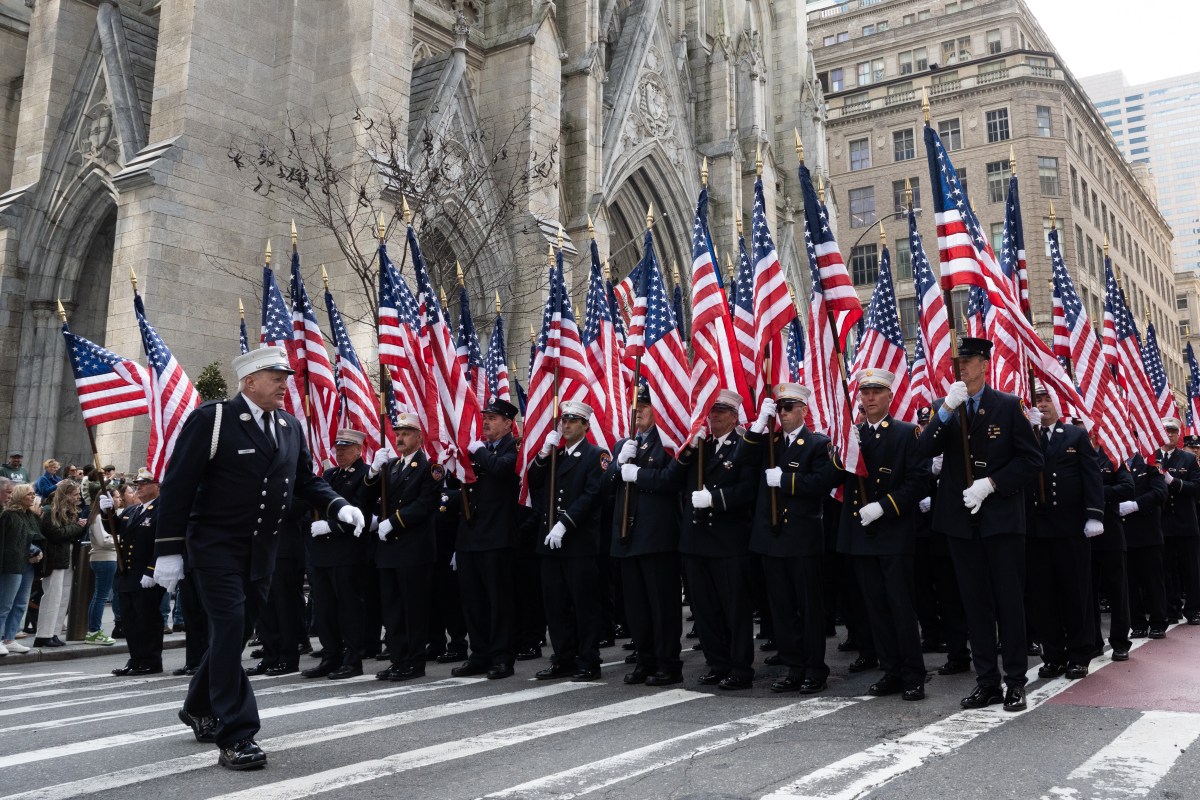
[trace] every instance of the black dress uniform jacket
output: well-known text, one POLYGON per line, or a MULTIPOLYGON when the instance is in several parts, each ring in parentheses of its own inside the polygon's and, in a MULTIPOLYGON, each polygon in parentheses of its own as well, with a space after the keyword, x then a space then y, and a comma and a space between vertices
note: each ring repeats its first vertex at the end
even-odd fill
MULTIPOLYGON (((545 513, 540 515, 540 533, 535 549, 541 556, 562 557, 594 556, 600 554, 600 504, 602 500, 603 478, 610 459, 607 452, 584 439, 580 441, 569 456, 565 448, 558 452, 555 486, 557 517, 549 524, 545 513), (555 522, 562 522, 566 529, 561 548, 551 549, 543 540, 555 522)), ((530 490, 540 496, 541 507, 548 507, 550 459, 539 454, 529 468, 528 479, 530 490)))
POLYGON ((770 518, 770 489, 762 472, 767 464, 765 444, 767 434, 747 431, 738 455, 752 474, 757 472, 757 496, 749 546, 750 552, 771 557, 818 556, 825 552, 824 532, 822 520, 824 501, 839 479, 839 474, 830 456, 830 439, 801 426, 790 445, 782 431, 774 435, 775 465, 782 471, 780 486, 775 490, 777 495, 778 525, 772 529, 770 518))
MULTIPOLYGON (((1082 538, 1085 524, 1088 520, 1104 521, 1104 486, 1096 453, 1084 429, 1059 422, 1053 426, 1044 450, 1040 483, 1035 480, 1027 494, 1028 506, 1031 511, 1027 535, 1048 538, 1082 538)), ((1039 427, 1034 429, 1035 437, 1041 436, 1039 427)))
POLYGON ((1124 519, 1119 514, 1119 503, 1135 499, 1136 489, 1133 475, 1123 463, 1115 467, 1104 451, 1097 448, 1096 455, 1103 483, 1103 491, 1105 507, 1104 524, 1104 533, 1091 539, 1093 552, 1125 552, 1126 546, 1124 519))
POLYGON ((1134 481, 1134 495, 1131 499, 1137 503, 1139 510, 1124 517, 1125 542, 1128 548, 1145 547, 1163 544, 1163 534, 1161 522, 1162 508, 1167 499, 1168 493, 1165 480, 1157 468, 1149 466, 1140 455, 1136 455, 1129 461, 1129 468, 1134 481))
POLYGON ((686 555, 717 557, 745 556, 749 554, 750 514, 760 476, 758 471, 739 456, 740 448, 746 446, 738 430, 729 432, 725 445, 716 453, 716 438, 703 441, 703 484, 712 494, 712 508, 695 510, 691 502, 691 492, 697 488, 698 452, 692 448, 684 448, 672 468, 683 499, 679 552, 686 555))
POLYGON ((1162 507, 1161 525, 1164 538, 1175 537, 1200 537, 1200 530, 1197 526, 1196 498, 1200 493, 1200 467, 1194 454, 1178 448, 1167 455, 1160 449, 1155 456, 1160 470, 1164 470, 1175 479, 1166 486, 1167 496, 1162 507))
MULTIPOLYGON (((657 427, 651 427, 631 463, 639 467, 637 478, 629 490, 628 523, 626 540, 621 542, 621 518, 625 509, 626 485, 621 476, 621 466, 614 459, 605 473, 606 487, 614 499, 612 534, 610 556, 619 558, 677 551, 679 540, 680 498, 678 476, 671 466, 674 462, 663 446, 657 427)), ((619 453, 626 440, 620 440, 613 450, 619 453)))
POLYGON ((326 517, 334 519, 345 502, 324 480, 314 475, 300 421, 283 410, 275 411, 275 444, 255 422, 244 397, 240 393, 231 400, 206 402, 188 416, 177 440, 158 501, 159 519, 155 556, 183 554, 186 540, 189 568, 244 573, 249 566, 249 578, 255 581, 270 575, 274 566, 278 537, 296 496, 321 510, 326 517), (216 455, 209 459, 217 406, 224 406, 216 455), (247 547, 250 554, 248 565, 244 557, 247 547), (238 541, 246 547, 230 547, 238 541))
POLYGON ((928 495, 931 472, 929 459, 918 456, 918 428, 913 424, 897 421, 889 415, 881 420, 876 431, 867 423, 859 424, 860 448, 869 473, 862 481, 868 503, 878 502, 883 510, 883 516, 864 529, 860 522, 859 511, 863 504, 858 476, 843 472, 843 507, 838 536, 838 551, 850 555, 914 555, 919 500, 928 495))
POLYGON ((380 508, 380 521, 389 520, 393 527, 384 541, 376 541, 375 562, 378 567, 385 568, 434 563, 436 555, 435 513, 440 504, 441 486, 444 470, 441 465, 431 464, 424 452, 418 449, 405 467, 401 458, 390 460, 377 476, 364 478, 360 495, 360 508, 371 508, 381 501, 381 487, 386 480, 386 507, 380 508))
POLYGON ((480 551, 515 548, 518 543, 517 501, 520 481, 516 470, 518 442, 511 434, 497 440, 493 451, 484 446, 470 456, 477 480, 462 489, 462 495, 469 504, 471 518, 462 515, 459 521, 456 545, 457 551, 480 551))
POLYGON ((1043 463, 1041 450, 1019 400, 1015 396, 999 392, 988 386, 983 390, 978 407, 968 429, 969 453, 974 481, 990 477, 996 489, 987 497, 978 513, 972 514, 962 501, 962 493, 970 483, 962 455, 962 438, 959 412, 956 408, 948 422, 942 422, 938 413, 944 400, 936 401, 931 420, 919 437, 919 453, 924 458, 945 454, 938 490, 939 500, 932 509, 932 527, 934 531, 956 538, 970 538, 972 525, 977 524, 982 537, 1000 534, 1024 534, 1026 528, 1024 491, 1043 463))
POLYGON ((118 573, 115 583, 115 590, 119 592, 135 592, 141 588, 140 581, 143 576, 153 577, 155 538, 159 512, 156 500, 126 508, 116 518, 118 534, 118 573))
MULTIPOLYGON (((366 556, 366 545, 371 532, 365 530, 359 537, 355 537, 352 530, 343 530, 336 520, 330 520, 331 532, 325 535, 309 538, 309 564, 314 567, 327 567, 350 566, 362 563, 366 556)), ((349 503, 355 504, 368 470, 361 458, 346 468, 336 467, 325 470, 323 477, 332 489, 349 503)))

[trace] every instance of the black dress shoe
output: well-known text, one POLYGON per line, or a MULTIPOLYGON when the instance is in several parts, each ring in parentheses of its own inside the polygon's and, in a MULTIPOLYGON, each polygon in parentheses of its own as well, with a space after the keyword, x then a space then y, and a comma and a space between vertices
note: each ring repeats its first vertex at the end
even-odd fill
POLYGON ((161 666, 138 666, 130 669, 127 674, 133 676, 137 676, 155 674, 160 674, 164 671, 161 666))
POLYGON ((575 671, 573 667, 563 664, 552 664, 550 667, 539 671, 535 673, 536 680, 548 680, 572 676, 575 671))
POLYGON ((618 624, 614 626, 613 639, 622 639, 629 638, 630 634, 624 626, 618 624))
POLYGON ((437 663, 445 664, 465 661, 467 658, 467 652, 458 650, 448 650, 443 653, 434 659, 437 663))
POLYGON ((1166 633, 1165 629, 1155 628, 1150 628, 1147 635, 1149 639, 1153 639, 1158 640, 1166 638, 1166 633))
POLYGON ((884 678, 871 685, 868 689, 868 694, 875 696, 886 696, 902 692, 902 686, 898 678, 885 676, 884 678))
POLYGON ((298 665, 286 664, 277 664, 267 668, 267 669, 265 674, 269 676, 280 676, 294 673, 299 671, 298 665))
POLYGON ((487 670, 487 679, 494 680, 503 679, 514 675, 514 668, 510 665, 496 665, 487 670))
POLYGON ((375 673, 375 678, 378 680, 390 680, 393 672, 396 668, 391 666, 375 673))
POLYGON ((924 685, 906 689, 902 693, 902 699, 906 701, 917 701, 924 700, 926 696, 924 686, 924 685))
POLYGON ((172 671, 172 675, 177 676, 189 676, 194 674, 196 669, 197 668, 185 665, 172 671))
POLYGON ((703 674, 698 679, 698 683, 702 685, 718 685, 725 676, 712 671, 708 672, 703 674))
POLYGON ((960 701, 960 706, 965 709, 977 709, 1004 702, 1004 696, 999 686, 977 686, 975 690, 968 696, 960 701))
POLYGON ((650 686, 664 686, 677 684, 683 682, 683 678, 681 673, 677 672, 659 671, 647 677, 645 681, 645 685, 650 686))
POLYGON ((864 656, 860 656, 848 666, 849 673, 860 673, 877 668, 878 664, 877 659, 864 656))
POLYGON ((1123 662, 1129 660, 1129 649, 1118 649, 1114 648, 1111 655, 1111 660, 1115 662, 1123 662))
POLYGON ((764 658, 763 664, 769 666, 778 666, 783 664, 782 658, 777 652, 764 658))
POLYGON ((923 653, 939 653, 946 652, 947 648, 944 642, 929 640, 922 640, 921 647, 923 653))
POLYGON ((516 660, 520 661, 535 660, 543 657, 540 647, 534 646, 519 651, 516 655, 516 660))
POLYGON ((775 680, 769 687, 772 692, 780 693, 800 690, 804 683, 804 679, 790 676, 784 676, 775 680))
POLYGON ((54 647, 61 647, 65 646, 65 642, 60 639, 58 635, 53 635, 50 640, 49 646, 54 647))
POLYGON ((425 677, 426 672, 423 664, 419 666, 395 667, 394 666, 387 680, 395 682, 411 680, 412 679, 425 677))
POLYGON ((1026 695, 1024 687, 1020 686, 1009 686, 1005 694, 1003 702, 1003 710, 1010 712, 1015 712, 1027 709, 1026 695))
POLYGON ((1131 629, 1130 634, 1130 638, 1146 638, 1148 633, 1148 629, 1143 627, 1144 628, 1135 628, 1131 629))
POLYGON ((798 690, 800 694, 815 694, 825 690, 827 686, 827 681, 823 679, 809 678, 805 678, 798 690))
POLYGON ((721 690, 739 690, 750 689, 752 685, 752 679, 748 677, 736 676, 731 674, 722 679, 717 685, 721 690))
POLYGON ((219 756, 218 764, 232 770, 246 770, 266 767, 267 757, 265 753, 252 738, 245 738, 228 747, 221 747, 219 756))
POLYGON ((328 676, 337 669, 337 665, 332 661, 322 661, 317 665, 304 670, 301 673, 302 677, 307 678, 319 678, 328 676))
POLYGON ((971 669, 971 662, 967 661, 957 661, 949 660, 937 669, 938 675, 952 675, 966 672, 971 669))
POLYGON ((124 676, 132 674, 134 667, 127 663, 125 666, 113 669, 110 673, 115 676, 124 676))
POLYGON ((759 646, 759 650, 765 652, 772 652, 778 649, 775 640, 771 639, 768 639, 759 646))
POLYGON ((260 637, 256 636, 248 642, 248 646, 254 647, 258 647, 264 645, 260 637))
POLYGON ((327 678, 331 680, 337 680, 346 679, 363 675, 363 669, 361 663, 355 664, 343 665, 328 674, 327 678))
POLYGON ((647 681, 648 674, 647 670, 637 666, 632 672, 626 674, 623 678, 623 683, 630 685, 643 684, 647 681))
POLYGON ((265 675, 272 665, 268 665, 261 661, 252 667, 246 668, 245 671, 246 675, 250 676, 265 675))
POLYGON ((178 713, 179 719, 193 730, 195 741, 202 743, 210 743, 215 742, 215 719, 209 716, 195 716, 181 708, 178 713))
POLYGON ((637 646, 635 641, 631 640, 621 645, 623 650, 636 651, 637 646))
POLYGON ((1067 667, 1061 664, 1045 663, 1038 669, 1038 677, 1045 679, 1049 679, 1057 677, 1063 674, 1067 671, 1067 667))
POLYGON ((35 647, 52 647, 61 646, 54 643, 54 637, 35 637, 33 645, 35 647))
POLYGON ((489 672, 489 665, 467 661, 451 670, 451 675, 455 677, 466 677, 476 675, 485 674, 489 672))
POLYGON ((598 680, 601 676, 601 671, 598 666, 591 669, 581 669, 574 672, 571 676, 572 682, 588 682, 598 680))
POLYGON ((854 638, 848 637, 845 641, 841 642, 837 645, 837 650, 840 652, 847 652, 856 651, 860 648, 854 638))
POLYGON ((1086 664, 1071 664, 1066 667, 1065 672, 1066 677, 1070 679, 1081 679, 1087 677, 1089 670, 1089 666, 1086 664))
POLYGON ((265 650, 263 648, 259 648, 251 651, 250 658, 255 659, 260 659, 264 658, 265 654, 265 650))

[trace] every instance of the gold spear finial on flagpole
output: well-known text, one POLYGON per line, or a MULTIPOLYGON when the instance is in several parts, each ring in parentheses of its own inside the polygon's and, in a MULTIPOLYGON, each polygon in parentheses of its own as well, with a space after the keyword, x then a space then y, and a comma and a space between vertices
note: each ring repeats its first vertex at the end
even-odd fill
POLYGON ((558 249, 562 249, 564 238, 564 231, 563 227, 560 222, 558 227, 557 238, 557 245, 558 249))
POLYGON ((135 294, 138 292, 138 279, 136 273, 131 266, 129 271, 130 275, 130 278, 133 290, 135 294))
POLYGON ((406 197, 402 195, 402 217, 406 225, 411 225, 412 217, 412 213, 406 197))
POLYGON ((756 157, 755 164, 757 177, 761 177, 763 170, 763 162, 762 158, 761 143, 756 148, 756 157))
POLYGON ((677 262, 673 262, 672 265, 673 278, 675 286, 681 286, 681 279, 679 270, 677 262))
POLYGON ((1049 206, 1049 214, 1051 229, 1054 230, 1056 226, 1055 221, 1056 220, 1053 202, 1054 201, 1050 201, 1049 206))
POLYGON ((595 230, 592 218, 589 212, 587 216, 587 224, 588 234, 590 239, 595 239, 595 230))
POLYGON ((645 219, 647 231, 652 228, 655 219, 653 211, 652 203, 648 205, 645 219))
POLYGON ((878 220, 879 228, 879 232, 881 244, 882 246, 886 247, 887 241, 886 233, 884 229, 882 219, 878 220))
POLYGON ((823 177, 820 175, 818 175, 818 184, 817 188, 818 194, 818 201, 823 205, 825 201, 825 187, 823 177))
POLYGON ((537 337, 537 333, 533 324, 530 324, 530 341, 531 345, 535 344, 537 337))
POLYGON ((386 232, 386 224, 383 212, 379 211, 377 226, 378 228, 378 237, 382 242, 385 238, 386 232))
POLYGON ((733 258, 727 253, 727 279, 731 287, 736 279, 736 275, 733 258))
POLYGON ((921 107, 926 125, 930 125, 930 106, 928 94, 926 87, 923 86, 921 92, 921 107))
POLYGON ((700 175, 702 187, 707 187, 708 181, 708 160, 706 155, 702 160, 700 175))
POLYGON ((1104 236, 1103 251, 1106 258, 1108 257, 1109 253, 1109 244, 1107 232, 1104 236))
POLYGON ((441 305, 445 308, 448 304, 447 301, 447 297, 444 288, 439 288, 439 293, 441 305))
POLYGON ((501 302, 499 294, 497 289, 495 296, 495 309, 498 316, 501 312, 501 302))
POLYGON ((912 211, 913 196, 910 179, 906 177, 905 180, 905 202, 908 210, 912 211))
POLYGON ((1010 172, 1012 176, 1016 176, 1017 172, 1017 162, 1015 156, 1015 151, 1012 145, 1010 145, 1010 157, 1009 162, 1010 168, 1010 172))
POLYGON ((804 164, 804 149, 802 140, 797 128, 794 128, 795 148, 798 159, 800 164, 804 164))
POLYGON ((548 266, 554 269, 555 265, 555 249, 553 245, 548 245, 548 266))
POLYGON ((245 314, 243 302, 241 298, 238 298, 238 303, 239 317, 243 322, 245 318, 245 314))
POLYGON ((459 287, 465 287, 465 283, 464 274, 460 262, 456 259, 456 275, 457 283, 459 287))
POLYGON ((67 316, 66 311, 60 299, 56 299, 57 307, 57 312, 59 316, 60 320, 63 324, 67 324, 67 316))
POLYGON ((735 224, 738 236, 741 237, 743 234, 743 223, 742 218, 740 214, 735 217, 735 224))
POLYGON ((329 290, 329 277, 325 265, 321 265, 321 274, 325 290, 327 293, 329 290))
POLYGON ((270 239, 268 239, 266 243, 265 256, 265 263, 269 266, 271 262, 271 258, 272 252, 270 239))
POLYGON ((291 221, 291 230, 290 228, 291 242, 293 252, 295 252, 297 248, 298 237, 296 225, 293 218, 291 221))

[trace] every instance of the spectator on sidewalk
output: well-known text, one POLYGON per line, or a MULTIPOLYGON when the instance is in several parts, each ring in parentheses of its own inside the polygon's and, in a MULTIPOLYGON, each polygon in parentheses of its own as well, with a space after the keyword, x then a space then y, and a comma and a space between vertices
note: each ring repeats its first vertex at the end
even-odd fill
POLYGON ((40 529, 40 517, 33 509, 36 499, 31 483, 13 484, 7 479, 0 479, 0 500, 4 501, 0 513, 0 643, 4 652, 21 653, 30 649, 15 640, 27 610, 36 563, 43 558, 41 545, 44 541, 40 529))
POLYGON ((23 465, 23 455, 19 452, 13 452, 9 454, 8 460, 4 465, 0 465, 0 476, 10 479, 14 485, 25 483, 30 483, 30 479, 28 471, 23 465))
POLYGON ((105 513, 115 507, 117 495, 114 490, 99 497, 99 513, 92 516, 89 526, 90 552, 89 564, 94 577, 94 591, 88 608, 88 631, 84 640, 85 644, 109 646, 117 641, 102 630, 102 622, 104 609, 110 598, 117 569, 116 542, 104 523, 105 513))
POLYGON ((87 521, 79 517, 79 483, 68 480, 59 483, 51 496, 50 506, 42 512, 41 531, 46 540, 46 556, 43 573, 43 594, 39 611, 39 618, 34 647, 59 647, 65 644, 58 636, 65 622, 73 573, 72 564, 72 545, 80 538, 87 521))
POLYGON ((62 479, 58 474, 61 467, 61 463, 54 459, 47 459, 43 464, 43 474, 34 484, 34 490, 43 501, 50 497, 53 492, 62 479))

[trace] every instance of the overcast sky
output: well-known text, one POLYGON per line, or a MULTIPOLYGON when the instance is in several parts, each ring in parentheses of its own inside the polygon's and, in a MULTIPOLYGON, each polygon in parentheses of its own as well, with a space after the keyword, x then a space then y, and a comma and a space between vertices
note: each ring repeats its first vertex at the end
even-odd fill
POLYGON ((1025 0, 1074 75, 1081 78, 1104 72, 1119 70, 1124 72, 1131 85, 1200 71, 1200 49, 1197 45, 1197 23, 1200 19, 1200 7, 1183 0, 1025 0))

